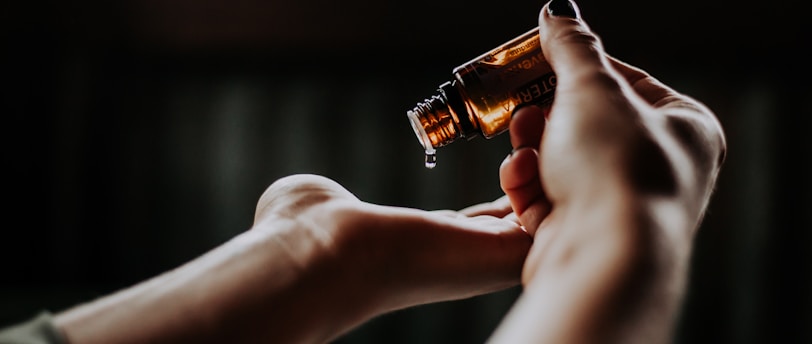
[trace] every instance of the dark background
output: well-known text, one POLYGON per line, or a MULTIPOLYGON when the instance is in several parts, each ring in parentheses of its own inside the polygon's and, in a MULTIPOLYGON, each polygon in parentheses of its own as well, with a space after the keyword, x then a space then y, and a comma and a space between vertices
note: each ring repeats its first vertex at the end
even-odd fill
MULTIPOLYGON (((375 203, 431 209, 458 208, 498 197, 497 166, 510 149, 506 136, 457 143, 439 150, 437 168, 428 170, 404 113, 450 77, 450 69, 535 26, 541 1, 342 1, 305 0, 294 2, 246 0, 7 2, 1 8, 4 151, 3 225, 0 237, 0 326, 24 320, 43 309, 55 311, 111 292, 182 264, 249 228, 258 196, 277 178, 294 173, 318 173, 337 180, 362 199, 375 203)), ((812 343, 812 236, 812 208, 810 116, 809 57, 804 51, 812 38, 801 9, 791 3, 719 1, 700 2, 580 0, 583 17, 602 38, 608 52, 645 69, 672 86, 702 100, 717 113, 726 131, 730 152, 697 242, 688 292, 674 343, 812 343)), ((419 307, 381 316, 339 340, 343 343, 480 343, 486 339, 519 293, 516 288, 486 296, 419 307)))

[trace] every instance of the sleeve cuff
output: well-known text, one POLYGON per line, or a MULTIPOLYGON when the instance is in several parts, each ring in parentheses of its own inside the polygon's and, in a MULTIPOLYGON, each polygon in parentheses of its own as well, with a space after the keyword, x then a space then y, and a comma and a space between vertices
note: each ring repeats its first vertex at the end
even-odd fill
POLYGON ((24 322, 0 329, 0 344, 69 344, 58 329, 54 326, 52 315, 49 311, 42 311, 34 317, 24 322))

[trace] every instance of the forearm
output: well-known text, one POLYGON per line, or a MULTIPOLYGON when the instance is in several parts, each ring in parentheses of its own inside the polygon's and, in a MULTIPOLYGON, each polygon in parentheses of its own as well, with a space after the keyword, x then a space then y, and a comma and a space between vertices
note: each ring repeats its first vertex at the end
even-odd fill
POLYGON ((359 316, 346 313, 355 309, 338 304, 352 298, 328 298, 322 289, 326 284, 338 287, 332 278, 335 273, 325 275, 322 249, 316 240, 301 236, 303 230, 297 222, 281 220, 273 222, 273 228, 256 228, 243 234, 192 262, 141 284, 57 315, 55 322, 73 344, 104 343, 247 342, 270 341, 320 342, 358 321, 359 316), (314 273, 322 273, 318 282, 312 278, 314 273))

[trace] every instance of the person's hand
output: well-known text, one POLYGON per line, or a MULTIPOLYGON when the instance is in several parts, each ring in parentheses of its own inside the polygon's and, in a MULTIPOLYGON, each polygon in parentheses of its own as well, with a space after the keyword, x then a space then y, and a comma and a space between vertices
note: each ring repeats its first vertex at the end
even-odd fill
MULTIPOLYGON (((373 316, 392 310, 425 303, 469 297, 518 285, 522 265, 532 240, 514 220, 500 219, 511 216, 511 209, 506 198, 456 211, 431 211, 376 205, 361 201, 340 185, 326 178, 312 175, 298 175, 281 179, 268 188, 259 201, 253 231, 264 231, 275 240, 289 240, 295 244, 286 244, 293 260, 301 264, 301 270, 312 283, 314 293, 309 300, 301 299, 296 300, 303 318, 295 323, 302 324, 313 311, 326 305, 335 305, 331 317, 343 313, 352 322, 346 329, 373 316), (280 220, 297 222, 297 227, 282 233, 278 231, 276 224, 280 220), (314 250, 300 249, 301 241, 316 246, 314 250)), ((289 321, 292 315, 289 311, 279 314, 289 321)))
POLYGON ((678 305, 693 236, 709 200, 725 151, 723 131, 713 113, 699 102, 664 85, 646 73, 607 55, 599 39, 579 17, 577 7, 565 0, 553 0, 544 7, 539 18, 542 50, 557 76, 555 99, 550 108, 530 106, 517 110, 511 122, 510 133, 514 151, 500 167, 501 184, 521 222, 536 239, 523 270, 524 295, 495 338, 542 338, 541 342, 610 342, 628 335, 647 342, 665 341, 678 305))
POLYGON ((464 298, 519 285, 522 265, 532 241, 512 217, 509 202, 504 198, 458 211, 429 211, 378 205, 362 202, 340 185, 327 178, 313 175, 294 175, 277 180, 263 194, 257 204, 254 223, 251 229, 201 257, 173 271, 94 302, 57 314, 55 322, 71 343, 258 342, 327 342, 367 320, 386 312, 425 303, 464 298))

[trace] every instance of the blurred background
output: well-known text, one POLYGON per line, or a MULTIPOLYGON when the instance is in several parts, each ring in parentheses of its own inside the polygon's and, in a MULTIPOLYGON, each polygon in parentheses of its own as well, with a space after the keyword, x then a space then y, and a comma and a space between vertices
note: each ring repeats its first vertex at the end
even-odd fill
MULTIPOLYGON (((500 196, 496 168, 511 148, 506 136, 456 143, 438 150, 438 166, 429 171, 404 113, 450 78, 452 68, 534 27, 542 1, 510 0, 495 2, 452 0, 381 1, 138 0, 102 1, 83 0, 55 2, 8 2, 2 6, 2 108, 5 145, 4 224, 0 233, 0 327, 24 320, 45 309, 57 311, 125 287, 189 261, 250 227, 257 198, 273 180, 294 173, 320 173, 341 183, 363 200, 382 204, 433 209, 456 209, 500 196)), ((812 343, 812 187, 808 162, 812 155, 809 59, 802 47, 811 41, 810 30, 794 5, 719 0, 702 3, 580 0, 582 14, 613 55, 645 69, 672 86, 702 100, 718 114, 728 137, 729 154, 705 222, 697 237, 690 282, 674 343, 812 343)), ((428 305, 383 315, 339 339, 337 343, 483 343, 520 292, 515 288, 471 299, 428 305)))

